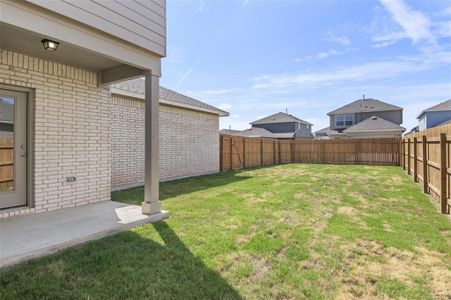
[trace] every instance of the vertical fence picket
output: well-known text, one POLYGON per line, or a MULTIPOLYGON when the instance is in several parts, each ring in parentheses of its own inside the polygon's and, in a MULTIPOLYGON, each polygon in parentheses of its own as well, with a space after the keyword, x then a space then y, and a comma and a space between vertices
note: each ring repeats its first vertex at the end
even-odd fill
POLYGON ((417 166, 418 162, 417 157, 417 139, 418 138, 414 137, 413 142, 413 155, 414 173, 414 181, 417 182, 418 182, 418 170, 417 166))
POLYGON ((428 151, 427 143, 427 139, 426 135, 423 135, 422 138, 422 142, 423 162, 422 167, 423 165, 423 191, 424 193, 428 193, 428 160, 427 149, 428 151))

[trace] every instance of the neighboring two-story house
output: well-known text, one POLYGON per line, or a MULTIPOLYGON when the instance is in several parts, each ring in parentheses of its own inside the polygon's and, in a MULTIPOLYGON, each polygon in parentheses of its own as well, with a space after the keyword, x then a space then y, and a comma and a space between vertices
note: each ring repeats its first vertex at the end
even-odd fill
POLYGON ((251 128, 243 131, 227 130, 221 130, 221 133, 228 134, 250 137, 258 137, 282 139, 301 139, 312 138, 312 124, 287 113, 280 112, 252 122, 250 122, 251 128))
POLYGON ((443 102, 437 105, 431 107, 427 109, 423 110, 417 118, 419 120, 418 129, 420 131, 445 124, 451 121, 451 99, 443 102))
POLYGON ((377 138, 400 137, 405 130, 405 128, 399 125, 403 123, 403 108, 375 99, 360 99, 353 102, 328 113, 330 120, 330 126, 316 132, 315 136, 319 138, 377 138))

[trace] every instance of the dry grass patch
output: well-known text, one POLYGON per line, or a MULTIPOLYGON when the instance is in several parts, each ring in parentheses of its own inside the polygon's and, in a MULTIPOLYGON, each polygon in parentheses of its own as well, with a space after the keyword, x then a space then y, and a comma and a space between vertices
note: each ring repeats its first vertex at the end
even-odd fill
POLYGON ((403 251, 393 248, 386 248, 374 241, 359 240, 358 242, 346 245, 340 247, 344 254, 345 271, 338 274, 342 284, 338 292, 339 298, 345 299, 356 298, 369 298, 386 299, 387 295, 381 292, 377 287, 379 282, 386 280, 394 280, 403 284, 407 290, 416 291, 421 291, 424 287, 435 299, 447 299, 451 298, 451 292, 449 288, 451 285, 451 273, 446 263, 446 258, 443 253, 422 248, 417 248, 413 251, 403 250, 403 251), (428 283, 423 286, 418 279, 425 279, 428 283))
MULTIPOLYGON (((0 299, 125 299, 131 297, 141 299, 419 299, 450 299, 451 223, 437 212, 418 186, 405 176, 399 167, 347 166, 291 164, 180 180, 161 184, 162 208, 171 212, 171 219, 151 225, 147 225, 30 263, 22 265, 0 274, 0 299)), ((141 205, 143 196, 143 188, 113 193, 113 200, 141 205)))

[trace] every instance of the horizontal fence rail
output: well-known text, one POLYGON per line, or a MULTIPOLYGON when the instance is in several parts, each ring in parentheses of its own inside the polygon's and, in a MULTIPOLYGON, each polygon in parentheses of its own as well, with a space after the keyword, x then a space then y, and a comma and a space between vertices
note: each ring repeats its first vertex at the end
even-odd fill
POLYGON ((330 140, 280 140, 260 138, 248 138, 239 136, 225 135, 220 135, 220 167, 221 171, 235 170, 252 167, 294 162, 299 163, 345 164, 385 165, 400 166, 400 139, 396 138, 372 139, 352 139, 330 140))
POLYGON ((0 138, 0 189, 3 189, 12 187, 14 178, 14 153, 13 138, 0 138))
POLYGON ((424 192, 439 200, 441 212, 445 214, 450 214, 451 198, 450 192, 451 188, 451 124, 448 124, 413 134, 407 135, 401 140, 401 164, 403 168, 413 179, 416 182, 422 183, 424 192))

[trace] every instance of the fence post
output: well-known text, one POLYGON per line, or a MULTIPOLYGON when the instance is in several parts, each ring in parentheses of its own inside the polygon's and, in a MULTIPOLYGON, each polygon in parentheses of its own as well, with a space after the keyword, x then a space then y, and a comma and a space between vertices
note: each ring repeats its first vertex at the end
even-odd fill
POLYGON ((354 146, 355 152, 355 161, 354 163, 358 165, 359 163, 360 165, 360 154, 359 156, 360 146, 359 139, 355 140, 355 148, 354 146))
POLYGON ((273 165, 276 164, 276 143, 274 139, 273 142, 273 165))
POLYGON ((418 165, 417 150, 417 137, 414 137, 413 144, 414 147, 413 151, 414 161, 413 159, 414 167, 414 182, 418 182, 418 170, 417 163, 418 165))
POLYGON ((324 164, 325 162, 325 143, 322 141, 320 141, 321 157, 321 163, 324 164))
POLYGON ((260 164, 262 167, 264 162, 263 155, 264 154, 263 147, 263 139, 260 139, 260 164))
POLYGON ((235 137, 231 136, 230 143, 230 169, 232 172, 233 168, 233 148, 234 138, 235 137))
POLYGON ((411 166, 410 161, 411 161, 410 158, 411 153, 410 146, 410 138, 408 138, 408 142, 407 143, 408 147, 407 151, 408 149, 407 162, 407 174, 410 175, 411 175, 410 164, 411 166))
POLYGON ((281 144, 279 139, 278 144, 278 163, 281 164, 281 144))
POLYGON ((292 163, 296 162, 294 161, 295 159, 294 160, 295 155, 294 150, 294 140, 291 140, 291 163, 292 163))
POLYGON ((402 165, 402 167, 404 171, 406 170, 405 157, 405 142, 404 138, 402 138, 401 143, 401 148, 400 152, 402 155, 401 159, 402 165))
POLYGON ((243 138, 243 168, 246 169, 246 138, 243 138))
POLYGON ((427 148, 428 150, 427 143, 427 139, 426 135, 423 135, 422 138, 422 142, 423 162, 423 191, 424 193, 428 193, 428 161, 427 148))
POLYGON ((223 160, 224 153, 223 152, 223 135, 220 135, 219 138, 220 152, 219 150, 220 154, 220 171, 222 172, 224 171, 223 160))
POLYGON ((447 200, 446 195, 447 197, 446 184, 447 169, 446 158, 446 144, 447 142, 446 133, 441 133, 440 136, 440 189, 441 211, 442 213, 446 214, 447 212, 447 200))

